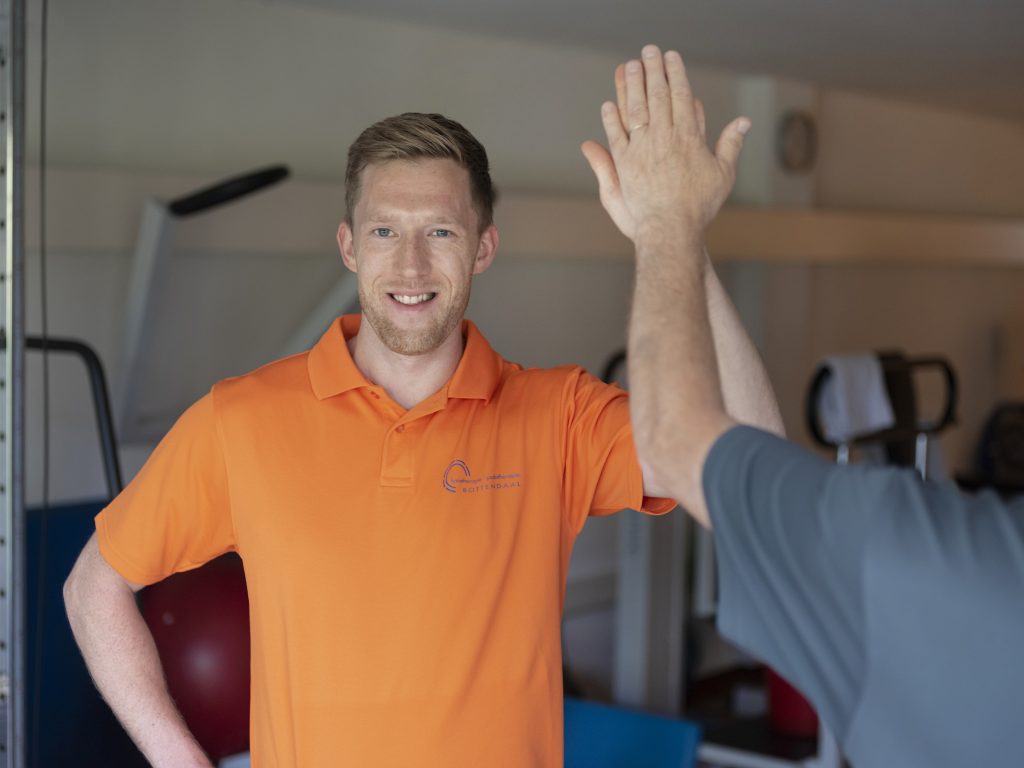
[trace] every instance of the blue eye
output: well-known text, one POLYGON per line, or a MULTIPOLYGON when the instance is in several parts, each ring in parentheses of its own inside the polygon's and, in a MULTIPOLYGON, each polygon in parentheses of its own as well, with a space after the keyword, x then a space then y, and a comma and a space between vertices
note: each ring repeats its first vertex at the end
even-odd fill
POLYGON ((433 232, 436 237, 446 238, 451 236, 451 231, 446 229, 438 229, 433 232))
POLYGON ((372 230, 372 233, 378 237, 385 238, 389 237, 393 234, 393 230, 389 228, 385 227, 379 227, 372 230))

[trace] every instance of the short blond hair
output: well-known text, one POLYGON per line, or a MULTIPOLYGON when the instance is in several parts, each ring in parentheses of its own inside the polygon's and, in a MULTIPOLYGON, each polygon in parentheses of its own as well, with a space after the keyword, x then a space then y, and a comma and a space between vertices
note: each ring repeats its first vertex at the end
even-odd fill
POLYGON ((346 221, 351 225, 354 211, 361 189, 361 175, 368 165, 392 160, 451 159, 468 171, 472 198, 478 213, 481 231, 492 223, 496 191, 491 180, 487 155, 481 143, 461 124, 439 114, 427 113, 404 113, 378 122, 365 129, 349 148, 345 179, 346 195, 346 221))

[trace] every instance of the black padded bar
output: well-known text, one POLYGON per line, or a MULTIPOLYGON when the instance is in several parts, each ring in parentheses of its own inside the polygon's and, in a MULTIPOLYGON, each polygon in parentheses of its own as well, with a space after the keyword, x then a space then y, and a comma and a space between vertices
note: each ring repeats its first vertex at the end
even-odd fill
MULTIPOLYGON (((26 337, 26 349, 74 354, 83 360, 89 376, 91 392, 95 410, 108 491, 112 500, 122 490, 123 484, 106 380, 101 361, 96 353, 89 345, 77 340, 51 337, 45 340, 39 337, 26 337)), ((5 350, 7 345, 6 334, 0 331, 0 345, 5 350)))
POLYGON ((290 169, 284 165, 276 165, 239 176, 225 180, 170 202, 168 206, 171 213, 178 217, 184 217, 199 213, 235 200, 277 183, 290 175, 290 169))

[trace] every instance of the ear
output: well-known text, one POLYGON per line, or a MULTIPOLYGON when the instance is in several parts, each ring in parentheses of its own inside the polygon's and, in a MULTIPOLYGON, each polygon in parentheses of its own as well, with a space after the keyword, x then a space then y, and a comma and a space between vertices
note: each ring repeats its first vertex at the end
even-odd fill
POLYGON ((357 269, 356 261, 354 256, 353 239, 353 235, 351 227, 347 222, 342 221, 337 232, 337 241, 343 262, 348 269, 355 273, 357 269))
POLYGON ((495 257, 499 239, 496 227, 492 224, 486 228, 481 235, 476 256, 474 261, 473 274, 479 274, 485 271, 491 264, 495 257))

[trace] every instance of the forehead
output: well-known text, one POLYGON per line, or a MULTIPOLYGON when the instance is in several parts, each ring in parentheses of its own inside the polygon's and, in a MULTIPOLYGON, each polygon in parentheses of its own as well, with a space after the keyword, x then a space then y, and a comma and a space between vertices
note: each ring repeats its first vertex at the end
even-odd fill
POLYGON ((475 215, 471 195, 468 171, 451 159, 419 159, 415 160, 395 160, 368 165, 363 171, 360 187, 360 193, 355 212, 358 217, 372 217, 389 213, 408 213, 441 214, 453 217, 475 215))

